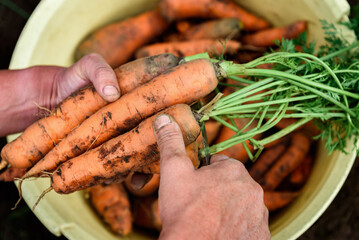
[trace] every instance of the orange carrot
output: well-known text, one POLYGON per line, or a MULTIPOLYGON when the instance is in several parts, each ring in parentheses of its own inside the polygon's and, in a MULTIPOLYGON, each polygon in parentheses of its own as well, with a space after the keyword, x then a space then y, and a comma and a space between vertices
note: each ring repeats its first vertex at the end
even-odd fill
POLYGON ((137 127, 126 133, 110 140, 100 146, 85 153, 69 160, 60 165, 51 177, 51 185, 54 190, 59 193, 64 194, 70 193, 79 190, 101 183, 107 180, 116 179, 124 177, 134 170, 159 159, 159 152, 152 126, 153 121, 158 114, 163 113, 170 114, 179 125, 182 131, 185 145, 192 143, 197 137, 200 131, 199 126, 189 106, 184 104, 178 104, 142 121, 137 127))
POLYGON ((271 211, 277 210, 287 205, 291 202, 297 197, 299 193, 295 192, 286 192, 268 191, 264 191, 264 202, 268 210, 271 211))
MULTIPOLYGON (((239 143, 235 145, 220 152, 219 153, 219 154, 223 154, 231 158, 236 159, 244 163, 249 159, 248 154, 244 147, 242 143, 239 143)), ((215 143, 219 143, 224 141, 230 138, 235 135, 236 132, 231 129, 227 127, 223 127, 220 132, 218 138, 215 143)), ((239 119, 234 119, 235 124, 236 124, 238 129, 240 129, 244 127, 251 119, 245 119, 237 118, 239 119)), ((256 121, 253 121, 249 127, 245 130, 243 131, 245 132, 255 127, 256 125, 256 121)), ((250 151, 253 151, 253 147, 250 143, 248 139, 245 143, 248 147, 250 151)), ((260 134, 254 137, 258 140, 260 138, 260 134)))
POLYGON ((90 200, 92 205, 96 211, 104 220, 110 227, 112 231, 121 236, 126 236, 131 232, 132 228, 132 216, 130 208, 130 202, 127 194, 122 184, 112 184, 108 185, 98 185, 87 189, 88 194, 89 192, 90 200))
POLYGON ((238 36, 242 28, 242 24, 238 19, 234 18, 226 18, 218 20, 207 21, 203 23, 194 25, 194 26, 188 28, 182 35, 182 39, 185 40, 208 39, 223 39, 227 38, 232 39, 238 36))
POLYGON ((268 171, 260 181, 260 183, 264 190, 274 190, 298 165, 302 162, 309 151, 311 142, 310 139, 300 132, 296 132, 292 134, 292 140, 291 145, 276 162, 268 171))
POLYGON ((157 77, 145 84, 124 95, 118 100, 102 108, 76 128, 31 169, 26 174, 24 178, 38 175, 43 171, 52 171, 63 162, 84 152, 93 147, 97 146, 110 139, 135 127, 140 122, 155 113, 167 107, 180 103, 185 103, 189 104, 194 102, 206 95, 214 89, 218 83, 214 66, 208 59, 199 59, 184 63, 157 77))
POLYGON ((147 197, 145 198, 135 198, 133 202, 134 208, 133 213, 134 223, 135 225, 149 229, 154 229, 160 231, 162 227, 162 223, 160 218, 159 215, 158 202, 158 198, 152 197, 147 197))
POLYGON ((282 38, 287 39, 292 39, 297 37, 306 30, 306 22, 304 21, 298 21, 288 26, 281 27, 277 27, 269 29, 262 30, 255 33, 243 36, 242 40, 243 44, 256 46, 261 47, 266 47, 275 46, 275 40, 281 40, 282 38))
POLYGON ((159 174, 153 174, 151 179, 140 189, 137 189, 133 188, 131 183, 132 179, 133 173, 130 173, 126 178, 125 182, 124 182, 127 189, 130 193, 136 196, 145 197, 143 196, 148 196, 152 194, 157 191, 159 186, 160 176, 159 174))
MULTIPOLYGON (((37 121, 26 129, 22 135, 12 142, 7 144, 2 150, 1 155, 3 161, 8 163, 17 168, 28 168, 32 166, 39 160, 64 138, 74 128, 99 109, 109 103, 102 99, 92 86, 74 93, 62 102, 52 111, 50 115, 37 121)), ((123 65, 115 69, 121 94, 125 94, 130 91, 157 76, 163 72, 177 65, 180 59, 171 54, 164 54, 160 55, 136 60, 123 65)))
POLYGON ((180 21, 176 22, 176 27, 177 31, 181 34, 184 34, 187 30, 191 28, 192 24, 191 22, 184 20, 182 21, 180 21))
POLYGON ((75 58, 79 59, 87 54, 95 52, 101 54, 111 67, 116 67, 127 62, 133 55, 136 50, 162 33, 167 29, 168 24, 161 16, 157 10, 153 10, 125 20, 113 23, 101 28, 87 36, 86 38, 78 47, 75 54, 75 58))
POLYGON ((20 178, 25 174, 26 170, 25 168, 18 168, 10 167, 4 170, 0 173, 0 181, 3 181, 8 182, 16 180, 20 178))
POLYGON ((312 166, 313 158, 310 154, 308 154, 303 161, 291 174, 289 178, 289 182, 294 185, 297 186, 301 186, 305 183, 309 176, 311 171, 312 166))
MULTIPOLYGON (((159 54, 164 53, 171 53, 181 57, 188 56, 204 52, 208 52, 213 55, 218 56, 222 54, 223 48, 223 44, 219 40, 207 39, 202 39, 198 40, 194 40, 175 42, 171 42, 157 43, 150 45, 145 46, 136 51, 135 58, 140 58, 159 54)), ((241 46, 239 42, 231 40, 226 42, 225 54, 233 54, 237 52, 241 46)))
POLYGON ((160 3, 161 12, 165 18, 171 21, 189 18, 236 18, 240 20, 243 24, 245 30, 251 31, 255 31, 269 27, 269 23, 263 19, 260 18, 246 11, 242 8, 230 1, 226 0, 180 0, 182 1, 174 0, 162 0, 160 3))
MULTIPOLYGON (((200 160, 198 157, 198 147, 199 147, 197 142, 194 142, 186 146, 185 150, 187 155, 191 160, 194 167, 194 168, 198 168, 200 165, 200 160)), ((138 169, 135 170, 135 172, 143 173, 148 174, 159 174, 160 172, 160 161, 159 159, 155 161, 138 169)))
POLYGON ((274 147, 265 149, 264 151, 256 161, 253 166, 249 169, 249 173, 254 180, 259 181, 261 178, 265 173, 267 171, 286 149, 286 145, 284 144, 279 144, 275 146, 274 147))

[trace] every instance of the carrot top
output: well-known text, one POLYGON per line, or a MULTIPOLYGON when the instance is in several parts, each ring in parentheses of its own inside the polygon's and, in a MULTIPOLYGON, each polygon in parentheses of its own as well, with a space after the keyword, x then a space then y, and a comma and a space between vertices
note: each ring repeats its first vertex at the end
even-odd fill
POLYGON ((234 130, 236 134, 228 140, 203 148, 200 153, 203 157, 220 152, 232 146, 249 140, 257 151, 253 156, 248 150, 249 157, 253 160, 257 158, 265 145, 284 136, 310 121, 314 119, 317 126, 322 132, 315 138, 323 138, 329 154, 336 149, 345 152, 346 141, 353 137, 358 143, 359 131, 359 66, 358 62, 359 56, 357 49, 359 45, 359 41, 352 44, 347 44, 338 50, 334 48, 322 49, 315 54, 311 52, 296 52, 294 44, 290 47, 291 40, 283 40, 281 51, 271 53, 244 64, 236 64, 230 61, 212 59, 217 65, 221 76, 238 81, 237 90, 231 94, 221 98, 198 111, 202 116, 201 123, 211 118, 234 130), (261 140, 254 140, 254 136, 265 132, 272 128, 283 118, 294 118, 298 120, 287 127, 261 140), (252 120, 245 126, 239 129, 234 122, 234 118, 249 118, 252 120), (260 69, 256 67, 266 63, 274 64, 273 69, 260 69), (255 128, 247 129, 254 120, 258 120, 255 128), (238 77, 238 75, 247 76, 247 78, 238 77))

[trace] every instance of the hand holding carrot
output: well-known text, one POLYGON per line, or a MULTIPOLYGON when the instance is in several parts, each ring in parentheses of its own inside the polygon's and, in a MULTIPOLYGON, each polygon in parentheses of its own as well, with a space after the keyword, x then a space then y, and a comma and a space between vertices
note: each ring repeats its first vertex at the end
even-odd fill
POLYGON ((216 155, 212 156, 210 165, 195 170, 191 161, 186 154, 181 132, 177 124, 165 115, 161 115, 154 120, 155 134, 160 151, 161 160, 161 173, 159 193, 159 212, 163 226, 160 239, 170 238, 183 239, 210 239, 214 238, 229 239, 239 238, 244 239, 270 239, 268 224, 268 211, 264 205, 263 198, 263 192, 260 186, 253 180, 240 162, 222 155, 216 155))
POLYGON ((99 54, 89 54, 68 68, 56 66, 37 66, 19 70, 0 70, 0 98, 3 107, 0 108, 0 136, 4 136, 11 133, 22 131, 41 116, 40 112, 44 109, 51 109, 72 93, 92 82, 94 87, 104 100, 111 102, 117 99, 120 95, 119 89, 116 76, 113 70, 104 60, 99 54))

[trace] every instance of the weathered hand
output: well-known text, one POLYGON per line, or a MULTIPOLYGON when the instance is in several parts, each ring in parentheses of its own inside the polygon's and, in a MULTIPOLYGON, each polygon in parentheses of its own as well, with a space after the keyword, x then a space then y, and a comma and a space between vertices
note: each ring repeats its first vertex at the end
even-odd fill
POLYGON ((165 239, 270 239, 268 224, 268 211, 264 205, 262 189, 250 176, 242 163, 222 155, 216 155, 212 156, 210 165, 195 170, 190 160, 186 155, 184 143, 178 125, 166 116, 161 114, 154 122, 155 133, 161 154, 161 175, 159 193, 159 210, 163 226, 160 238, 165 239))
POLYGON ((36 66, 19 70, 0 70, 0 99, 2 103, 0 107, 0 137, 10 133, 22 131, 41 116, 41 109, 51 109, 72 93, 90 83, 92 83, 99 94, 107 101, 111 102, 119 98, 120 94, 116 76, 113 70, 104 60, 99 54, 89 54, 68 68, 55 66, 36 66))

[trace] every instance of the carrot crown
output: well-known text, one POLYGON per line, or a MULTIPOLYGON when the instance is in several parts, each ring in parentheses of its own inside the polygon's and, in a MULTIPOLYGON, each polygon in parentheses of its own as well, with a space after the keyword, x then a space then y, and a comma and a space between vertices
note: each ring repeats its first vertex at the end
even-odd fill
POLYGON ((230 61, 213 59, 225 76, 239 83, 237 84, 218 83, 222 85, 228 85, 236 87, 236 91, 216 101, 204 115, 200 121, 207 121, 210 117, 236 132, 234 136, 229 139, 202 150, 202 156, 217 153, 239 143, 243 143, 248 140, 258 150, 254 156, 247 148, 248 155, 252 160, 256 159, 265 145, 286 135, 313 119, 321 132, 316 138, 322 138, 330 154, 334 150, 344 151, 347 140, 353 137, 358 141, 359 131, 359 93, 358 82, 359 76, 358 51, 351 51, 359 47, 359 41, 335 51, 321 53, 316 56, 312 53, 283 51, 271 53, 245 64, 236 64, 230 61), (299 120, 288 127, 260 140, 254 140, 254 136, 266 132, 276 125, 282 118, 295 118, 299 120), (238 128, 233 120, 236 118, 250 118, 250 122, 242 128, 238 128), (258 69, 259 64, 273 64, 273 69, 258 69), (256 120, 258 125, 254 128, 247 128, 256 120))

